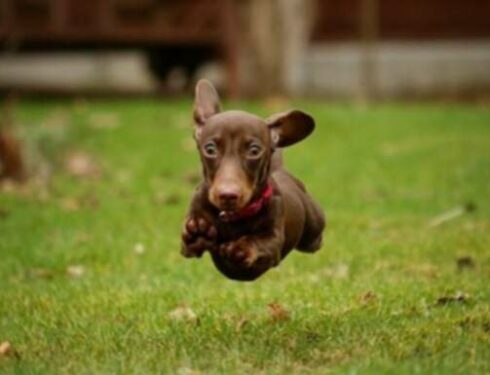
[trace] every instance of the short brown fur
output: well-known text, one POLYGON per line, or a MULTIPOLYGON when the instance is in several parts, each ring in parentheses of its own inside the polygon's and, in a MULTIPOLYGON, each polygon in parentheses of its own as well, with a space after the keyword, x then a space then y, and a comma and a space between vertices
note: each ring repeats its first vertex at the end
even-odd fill
POLYGON ((306 252, 313 252, 321 248, 325 219, 323 211, 307 192, 303 184, 284 169, 279 148, 289 146, 307 137, 314 130, 314 121, 309 115, 297 110, 275 115, 266 120, 245 112, 237 111, 220 112, 219 98, 213 86, 207 81, 201 80, 197 85, 194 111, 195 137, 203 168, 203 180, 195 192, 184 226, 182 237, 182 254, 187 257, 200 257, 208 249, 217 268, 226 276, 235 280, 254 280, 272 267, 277 266, 293 248, 306 252), (268 185, 272 185, 273 195, 256 215, 233 221, 223 220, 223 213, 238 212, 260 197, 268 185))

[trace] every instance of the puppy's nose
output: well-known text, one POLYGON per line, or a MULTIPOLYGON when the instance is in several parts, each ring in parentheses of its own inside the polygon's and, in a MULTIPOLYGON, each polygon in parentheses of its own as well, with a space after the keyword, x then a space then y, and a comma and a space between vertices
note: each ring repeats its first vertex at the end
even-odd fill
POLYGON ((226 189, 228 190, 223 190, 219 192, 219 200, 223 203, 230 205, 236 204, 237 200, 238 202, 239 194, 237 190, 230 189, 226 189))

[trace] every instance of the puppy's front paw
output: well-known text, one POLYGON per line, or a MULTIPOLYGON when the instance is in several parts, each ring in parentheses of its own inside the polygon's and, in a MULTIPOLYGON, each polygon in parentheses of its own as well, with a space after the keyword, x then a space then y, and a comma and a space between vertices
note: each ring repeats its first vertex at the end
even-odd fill
POLYGON ((216 244, 217 231, 215 226, 202 217, 191 217, 186 220, 182 234, 182 248, 181 252, 184 257, 201 257, 205 250, 210 250, 214 248, 216 244))
POLYGON ((221 257, 226 258, 229 262, 238 266, 247 268, 253 266, 256 261, 259 257, 259 252, 256 245, 251 241, 247 240, 246 236, 237 240, 225 243, 220 245, 218 250, 221 257))

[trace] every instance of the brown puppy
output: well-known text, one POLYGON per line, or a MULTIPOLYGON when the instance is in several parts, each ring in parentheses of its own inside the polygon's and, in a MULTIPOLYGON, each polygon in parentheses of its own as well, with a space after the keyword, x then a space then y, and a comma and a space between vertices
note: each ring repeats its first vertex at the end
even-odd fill
POLYGON ((279 114, 265 120, 248 113, 237 111, 221 112, 218 94, 210 82, 202 80, 197 83, 194 109, 195 137, 202 163, 204 180, 199 186, 193 198, 182 236, 182 254, 187 257, 199 257, 208 249, 216 266, 227 277, 237 280, 254 280, 270 268, 277 265, 293 248, 307 252, 314 252, 321 247, 325 219, 322 209, 307 193, 303 184, 283 168, 279 148, 289 146, 307 137, 314 129, 314 121, 309 115, 297 110, 279 114))

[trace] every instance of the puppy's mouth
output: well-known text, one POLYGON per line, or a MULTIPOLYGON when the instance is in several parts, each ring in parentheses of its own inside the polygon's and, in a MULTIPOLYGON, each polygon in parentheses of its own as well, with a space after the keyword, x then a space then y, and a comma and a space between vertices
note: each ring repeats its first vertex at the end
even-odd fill
POLYGON ((234 213, 240 210, 241 208, 236 204, 221 204, 217 207, 220 211, 230 213, 234 213))
POLYGON ((249 200, 245 201, 243 199, 239 199, 235 202, 225 202, 216 197, 211 196, 210 199, 211 203, 221 212, 225 212, 231 214, 239 212, 241 210, 247 206, 249 200))
POLYGON ((246 208, 251 200, 251 194, 246 194, 242 193, 232 198, 221 195, 212 188, 209 195, 210 202, 222 213, 229 215, 233 215, 237 213, 246 208))

